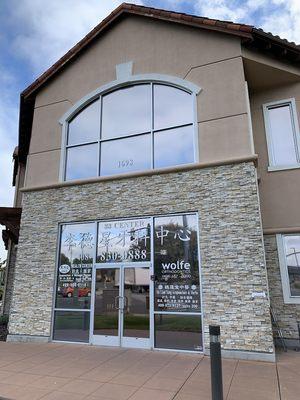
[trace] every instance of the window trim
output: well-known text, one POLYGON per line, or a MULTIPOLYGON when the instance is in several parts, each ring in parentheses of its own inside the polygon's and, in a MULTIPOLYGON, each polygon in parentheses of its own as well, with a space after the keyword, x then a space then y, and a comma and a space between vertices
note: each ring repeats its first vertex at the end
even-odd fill
POLYGON ((284 245, 284 237, 287 236, 294 236, 299 234, 293 233, 290 234, 276 234, 276 239, 277 245, 278 255, 280 270, 281 280, 283 295, 284 303, 287 304, 300 304, 300 296, 292 296, 291 294, 289 280, 288 271, 287 267, 286 260, 284 245))
MULTIPOLYGON (((154 83, 170 86, 184 91, 192 95, 193 107, 193 119, 190 125, 193 125, 194 141, 194 163, 199 162, 199 147, 197 109, 197 96, 202 90, 200 87, 190 82, 183 79, 167 75, 157 74, 143 74, 139 75, 132 75, 123 79, 118 79, 102 86, 91 92, 82 98, 77 102, 60 118, 59 122, 62 127, 62 137, 59 176, 59 182, 68 182, 72 180, 65 180, 67 152, 67 147, 68 125, 70 120, 78 113, 88 105, 108 93, 112 92, 121 88, 133 86, 137 84, 150 84, 152 87, 151 93, 152 92, 154 83)), ((98 159, 99 163, 98 168, 98 175, 87 178, 79 178, 84 179, 97 178, 101 177, 100 172, 100 166, 101 162, 100 157, 100 139, 94 143, 98 143, 98 159)), ((135 134, 123 136, 118 139, 137 135, 135 134)), ((151 148, 151 159, 153 159, 153 148, 151 148)), ((155 171, 155 169, 152 162, 151 170, 155 171)), ((180 126, 172 127, 166 129, 172 129, 180 126)), ((179 166, 187 165, 191 164, 179 164, 179 166)), ((131 174, 131 172, 127 172, 126 174, 131 174)), ((134 175, 137 171, 133 171, 134 175)), ((159 131, 164 129, 157 129, 159 131)), ((142 172, 145 170, 142 170, 138 172, 142 172)))
POLYGON ((268 153, 269 164, 268 169, 269 172, 273 171, 286 170, 291 169, 300 168, 300 136, 298 118, 297 114, 297 110, 295 98, 288 98, 290 99, 285 99, 271 102, 263 104, 263 108, 264 124, 265 128, 267 145, 268 153), (289 106, 290 111, 291 115, 291 119, 295 144, 296 157, 299 161, 295 164, 289 165, 277 165, 275 161, 273 147, 273 141, 271 133, 270 125, 269 112, 268 114, 269 109, 275 108, 279 106, 289 106))

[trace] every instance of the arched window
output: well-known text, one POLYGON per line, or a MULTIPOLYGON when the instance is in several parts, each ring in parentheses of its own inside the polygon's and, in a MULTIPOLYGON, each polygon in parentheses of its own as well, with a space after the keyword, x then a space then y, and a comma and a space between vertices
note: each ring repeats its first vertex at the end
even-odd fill
POLYGON ((135 84, 119 88, 99 95, 91 102, 68 120, 66 126, 65 150, 63 173, 63 180, 83 179, 100 176, 106 176, 167 167, 192 163, 197 161, 195 112, 195 94, 177 87, 166 84, 150 82, 135 84))

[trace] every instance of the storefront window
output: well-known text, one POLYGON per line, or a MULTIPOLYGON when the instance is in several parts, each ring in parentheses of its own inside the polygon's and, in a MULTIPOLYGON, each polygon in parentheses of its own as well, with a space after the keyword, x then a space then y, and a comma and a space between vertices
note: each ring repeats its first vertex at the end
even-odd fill
POLYGON ((201 312, 200 301, 199 268, 198 263, 197 236, 197 219, 195 215, 180 215, 155 218, 154 257, 155 289, 155 311, 182 312, 201 312))
POLYGON ((284 235, 284 245, 286 265, 288 276, 289 281, 290 293, 291 297, 300 297, 300 235, 284 235))
POLYGON ((58 269, 56 301, 56 308, 71 309, 90 309, 91 288, 93 261, 93 255, 95 243, 95 225, 91 223, 89 224, 81 224, 63 225, 61 229, 60 258, 58 269))
POLYGON ((159 348, 187 350, 198 351, 202 351, 202 336, 201 317, 200 315, 156 314, 155 317, 155 347, 159 348))
POLYGON ((53 336, 54 340, 91 342, 97 344, 116 345, 150 347, 198 351, 202 351, 202 324, 198 244, 198 218, 196 214, 188 213, 174 215, 93 222, 89 223, 66 224, 61 226, 57 275, 56 300, 54 314, 53 336), (95 301, 91 302, 92 287, 95 301), (90 329, 90 320, 92 316, 93 329, 90 329))
POLYGON ((84 342, 88 342, 89 337, 90 312, 75 312, 56 311, 54 319, 54 334, 53 336, 54 340, 65 341, 84 342))
POLYGON ((100 222, 98 226, 97 263, 103 263, 128 262, 143 262, 150 261, 151 224, 151 220, 148 218, 144 219, 137 219, 116 221, 100 222))

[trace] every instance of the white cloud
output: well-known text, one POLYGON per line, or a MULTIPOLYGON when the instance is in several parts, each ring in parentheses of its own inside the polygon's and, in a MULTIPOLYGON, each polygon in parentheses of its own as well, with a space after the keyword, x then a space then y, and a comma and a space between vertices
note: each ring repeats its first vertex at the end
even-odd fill
POLYGON ((285 38, 290 41, 294 41, 295 43, 300 44, 300 0, 273 0, 277 5, 281 5, 277 12, 270 15, 266 15, 262 21, 264 30, 269 31, 280 36, 281 38, 285 38))
POLYGON ((208 1, 198 0, 194 6, 195 12, 199 15, 217 19, 234 21, 235 22, 247 23, 263 29, 288 40, 300 43, 300 0, 251 0, 238 2, 229 0, 212 0, 208 1))
MULTIPOLYGON (((13 0, 11 8, 13 10, 11 15, 16 24, 21 24, 22 30, 15 37, 12 43, 13 48, 20 58, 21 56, 33 69, 36 74, 38 74, 52 64, 91 30, 95 26, 123 1, 117 0, 63 0, 53 0, 49 1, 41 0, 13 0)), ((133 3, 141 3, 141 1, 130 1, 133 3)))

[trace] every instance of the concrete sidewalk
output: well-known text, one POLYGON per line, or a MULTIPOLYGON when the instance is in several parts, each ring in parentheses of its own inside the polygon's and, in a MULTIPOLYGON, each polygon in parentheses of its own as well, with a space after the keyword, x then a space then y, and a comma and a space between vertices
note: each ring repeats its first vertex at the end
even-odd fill
MULTIPOLYGON (((210 400, 210 362, 208 357, 183 353, 166 352, 113 348, 104 348, 89 346, 52 343, 44 344, 20 343, 10 343, 0 342, 0 398, 30 400, 80 400, 84 399, 95 400, 210 400)), ((223 359, 224 400, 300 400, 300 353, 288 352, 279 355, 277 364, 223 359)))

